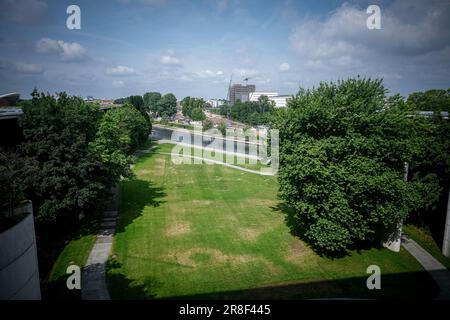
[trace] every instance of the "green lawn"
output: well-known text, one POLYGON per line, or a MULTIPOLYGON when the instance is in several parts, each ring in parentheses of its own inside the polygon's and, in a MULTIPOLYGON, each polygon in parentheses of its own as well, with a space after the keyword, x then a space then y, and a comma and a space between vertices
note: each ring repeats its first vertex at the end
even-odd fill
POLYGON ((96 213, 89 217, 85 218, 80 227, 74 233, 71 238, 67 243, 55 262, 46 282, 45 290, 44 290, 46 298, 55 299, 81 299, 81 291, 76 289, 70 290, 67 289, 66 282, 69 275, 66 273, 67 267, 73 264, 77 265, 82 269, 86 262, 96 239, 96 235, 101 219, 101 213, 96 213))
MULTIPOLYGON (((388 298, 429 297, 436 293, 436 287, 414 258, 405 251, 394 253, 384 249, 353 251, 346 257, 335 259, 320 257, 293 233, 291 226, 293 218, 276 197, 277 191, 276 177, 256 175, 218 165, 174 165, 168 155, 148 154, 139 158, 134 168, 136 179, 121 182, 121 201, 112 258, 109 262, 107 278, 109 290, 113 298, 127 299, 164 298, 301 298, 334 297, 388 298), (366 287, 367 267, 374 264, 381 268, 382 278, 382 289, 369 291, 366 287)), ((156 148, 166 151, 171 150, 170 146, 163 145, 156 148)))

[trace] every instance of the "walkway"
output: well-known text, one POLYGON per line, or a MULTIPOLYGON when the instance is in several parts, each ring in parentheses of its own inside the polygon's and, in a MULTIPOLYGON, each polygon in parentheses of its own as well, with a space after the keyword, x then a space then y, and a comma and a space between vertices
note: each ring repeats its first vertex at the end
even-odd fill
POLYGON ((429 272, 432 277, 438 285, 440 289, 440 293, 436 299, 441 299, 450 300, 450 271, 429 253, 413 240, 404 234, 402 237, 402 245, 411 255, 415 257, 418 262, 423 266, 425 270, 429 272))
POLYGON ((118 204, 118 185, 110 190, 112 194, 103 215, 103 220, 94 245, 91 251, 85 266, 83 269, 82 277, 81 298, 84 300, 110 300, 110 298, 106 283, 106 265, 112 246, 116 223, 118 204))

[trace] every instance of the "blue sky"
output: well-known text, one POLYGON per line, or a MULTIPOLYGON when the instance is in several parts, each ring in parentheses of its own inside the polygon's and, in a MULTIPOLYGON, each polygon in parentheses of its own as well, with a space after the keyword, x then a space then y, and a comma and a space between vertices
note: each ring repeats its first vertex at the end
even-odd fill
POLYGON ((246 76, 260 90, 275 90, 282 94, 295 94, 299 87, 311 88, 323 81, 338 80, 357 75, 383 78, 391 94, 398 92, 405 95, 413 91, 450 87, 450 1, 324 1, 198 0, 113 0, 105 1, 0 0, 0 92, 18 91, 26 98, 34 87, 51 92, 65 91, 75 95, 114 98, 151 91, 172 92, 180 99, 187 95, 209 98, 225 98, 231 74, 235 83, 241 83, 246 76), (67 30, 66 25, 66 7, 76 3, 81 9, 81 30, 67 30), (381 30, 369 30, 366 26, 366 9, 372 3, 381 7, 381 30))

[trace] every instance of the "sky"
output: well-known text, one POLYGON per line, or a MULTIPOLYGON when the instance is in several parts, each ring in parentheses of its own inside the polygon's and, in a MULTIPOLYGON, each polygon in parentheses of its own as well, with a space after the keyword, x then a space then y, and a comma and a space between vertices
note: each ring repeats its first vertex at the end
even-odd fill
POLYGON ((164 93, 173 92, 179 100, 188 95, 206 98, 226 98, 229 82, 242 83, 245 78, 259 90, 272 90, 282 94, 296 94, 300 88, 311 88, 323 81, 334 81, 358 76, 384 79, 384 83, 390 94, 406 94, 430 88, 450 88, 450 0, 343 1, 325 0, 314 1, 210 0, 70 0, 0 0, 0 93, 18 92, 26 99, 33 88, 52 93, 64 91, 77 96, 111 99, 153 91, 164 93), (66 25, 68 5, 78 5, 81 12, 81 29, 69 30, 66 25), (366 12, 369 5, 378 5, 381 11, 381 29, 368 29, 365 21, 372 15, 366 12))

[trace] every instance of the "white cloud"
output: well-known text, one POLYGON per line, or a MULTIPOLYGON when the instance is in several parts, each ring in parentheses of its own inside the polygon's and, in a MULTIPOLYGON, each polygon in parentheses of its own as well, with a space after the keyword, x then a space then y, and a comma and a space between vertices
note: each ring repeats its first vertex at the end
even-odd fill
POLYGON ((165 54, 161 57, 161 63, 165 65, 181 66, 181 62, 179 58, 175 57, 175 54, 173 50, 167 50, 165 54))
POLYGON ((415 0, 407 1, 396 0, 381 7, 381 30, 369 30, 366 25, 366 20, 371 15, 366 13, 366 7, 345 3, 329 14, 325 19, 315 18, 304 20, 297 24, 290 36, 290 47, 299 60, 298 68, 303 76, 302 83, 314 84, 324 80, 334 80, 358 75, 376 77, 383 76, 388 87, 395 81, 409 79, 400 85, 395 84, 396 88, 401 89, 424 86, 424 84, 418 85, 419 77, 424 74, 439 74, 439 79, 430 80, 426 86, 440 85, 448 86, 448 82, 450 66, 450 55, 446 54, 450 45, 450 3, 436 0, 427 2, 415 0), (446 69, 446 75, 439 72, 446 69))
POLYGON ((43 73, 43 69, 42 65, 38 64, 34 64, 22 63, 18 62, 20 63, 16 63, 16 70, 21 73, 28 74, 39 74, 43 73))
POLYGON ((106 72, 107 75, 118 76, 127 76, 134 75, 136 74, 136 70, 132 68, 126 66, 122 66, 118 65, 120 66, 112 67, 107 69, 106 72))
POLYGON ((290 65, 287 63, 286 62, 282 63, 279 67, 279 69, 281 72, 285 72, 290 70, 290 65))
POLYGON ((87 59, 85 48, 80 44, 75 42, 71 43, 60 40, 56 40, 49 38, 43 38, 36 42, 36 51, 39 53, 43 53, 52 54, 50 53, 58 54, 61 60, 70 62, 75 61, 81 61, 87 59))

